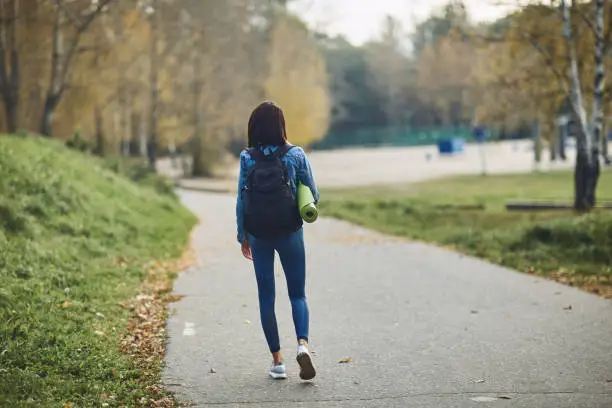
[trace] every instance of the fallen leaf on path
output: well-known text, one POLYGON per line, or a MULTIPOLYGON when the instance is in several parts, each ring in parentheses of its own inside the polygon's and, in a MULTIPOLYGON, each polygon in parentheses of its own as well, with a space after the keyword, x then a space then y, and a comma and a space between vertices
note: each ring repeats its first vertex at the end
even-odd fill
POLYGON ((167 302, 172 303, 179 301, 184 298, 184 295, 170 295, 166 298, 167 302))
POLYGON ((507 396, 500 396, 499 399, 506 400, 510 400, 511 398, 507 396))
POLYGON ((562 308, 565 310, 570 311, 572 310, 572 306, 570 304, 569 306, 562 308))
POLYGON ((244 322, 246 325, 250 325, 251 323, 251 321, 247 319, 246 318, 244 322))
POLYGON ((478 314, 478 311, 476 310, 471 310, 470 313, 473 314, 478 314))
POLYGON ((472 381, 474 383, 483 383, 486 381, 483 379, 477 379, 472 381))
POLYGON ((352 358, 350 357, 348 357, 343 359, 337 362, 340 364, 344 364, 352 362, 352 358))
POLYGON ((213 368, 211 368, 209 372, 211 374, 215 374, 216 372, 217 371, 213 368))

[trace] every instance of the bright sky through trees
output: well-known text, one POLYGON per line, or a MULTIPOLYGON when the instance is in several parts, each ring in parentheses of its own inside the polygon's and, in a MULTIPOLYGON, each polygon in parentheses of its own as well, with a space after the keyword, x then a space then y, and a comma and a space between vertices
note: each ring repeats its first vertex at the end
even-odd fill
MULTIPOLYGON (((378 35, 384 16, 388 14, 403 21, 406 29, 410 30, 413 22, 424 19, 434 11, 445 4, 447 0, 302 0, 296 0, 293 7, 312 27, 333 34, 341 34, 347 37, 353 44, 358 45, 378 35)), ((500 2, 489 0, 465 0, 470 16, 477 21, 484 21, 494 19, 503 15, 508 10, 508 6, 499 6, 494 4, 500 2)))

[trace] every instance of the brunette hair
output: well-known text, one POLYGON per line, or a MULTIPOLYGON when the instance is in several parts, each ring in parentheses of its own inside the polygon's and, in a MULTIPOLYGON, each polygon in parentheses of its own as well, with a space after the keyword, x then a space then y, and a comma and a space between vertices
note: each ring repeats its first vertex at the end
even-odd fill
POLYGON ((248 122, 248 147, 255 147, 261 145, 270 145, 277 146, 284 145, 287 141, 285 121, 284 114, 280 107, 270 101, 266 101, 257 106, 253 111, 248 122))

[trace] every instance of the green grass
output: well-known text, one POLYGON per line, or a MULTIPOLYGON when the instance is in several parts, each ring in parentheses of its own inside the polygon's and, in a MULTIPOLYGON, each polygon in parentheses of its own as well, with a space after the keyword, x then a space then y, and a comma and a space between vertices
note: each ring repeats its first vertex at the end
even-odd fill
POLYGON ((110 406, 134 406, 133 402, 147 393, 138 381, 143 375, 118 348, 131 313, 117 305, 135 296, 145 275, 143 263, 155 259, 178 258, 187 243, 188 234, 195 222, 195 218, 170 195, 159 194, 154 188, 139 185, 108 169, 108 163, 68 149, 59 143, 32 137, 16 137, 1 135, 0 144, 0 407, 61 407, 69 403, 76 407, 100 406, 103 395, 117 396, 106 401, 110 406), (127 263, 113 262, 118 258, 128 259, 127 263), (104 318, 96 318, 97 313, 103 314, 104 318))
MULTIPOLYGON (((568 211, 557 211, 526 213, 506 212, 504 206, 505 202, 516 200, 550 200, 571 202, 573 184, 571 172, 552 172, 523 175, 481 176, 469 176, 435 180, 417 184, 398 186, 382 186, 322 191, 321 209, 325 214, 348 220, 387 233, 439 244, 507 266, 523 271, 551 277, 569 283, 584 286, 595 284, 608 284, 612 274, 612 211, 597 211, 587 215, 578 215, 568 211), (483 204, 485 211, 436 208, 448 204, 483 204)), ((601 201, 612 201, 612 172, 603 172, 599 185, 598 196, 601 201)))
POLYGON ((140 158, 130 158, 110 157, 105 159, 102 163, 105 167, 132 180, 140 185, 149 187, 161 194, 176 198, 175 187, 174 183, 169 179, 158 174, 152 171, 149 166, 147 160, 140 158))

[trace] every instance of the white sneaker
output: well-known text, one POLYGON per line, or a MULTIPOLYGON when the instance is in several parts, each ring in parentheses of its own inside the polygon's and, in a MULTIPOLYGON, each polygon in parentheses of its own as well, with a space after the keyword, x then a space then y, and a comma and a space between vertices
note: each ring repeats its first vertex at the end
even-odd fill
POLYGON ((287 378, 286 369, 284 364, 281 364, 277 365, 272 365, 272 366, 269 371, 269 375, 274 379, 285 379, 287 378))
POLYGON ((303 380, 310 380, 314 378, 316 374, 316 371, 312 361, 312 358, 306 345, 304 344, 299 344, 297 354, 297 361, 300 367, 300 378, 303 380))

